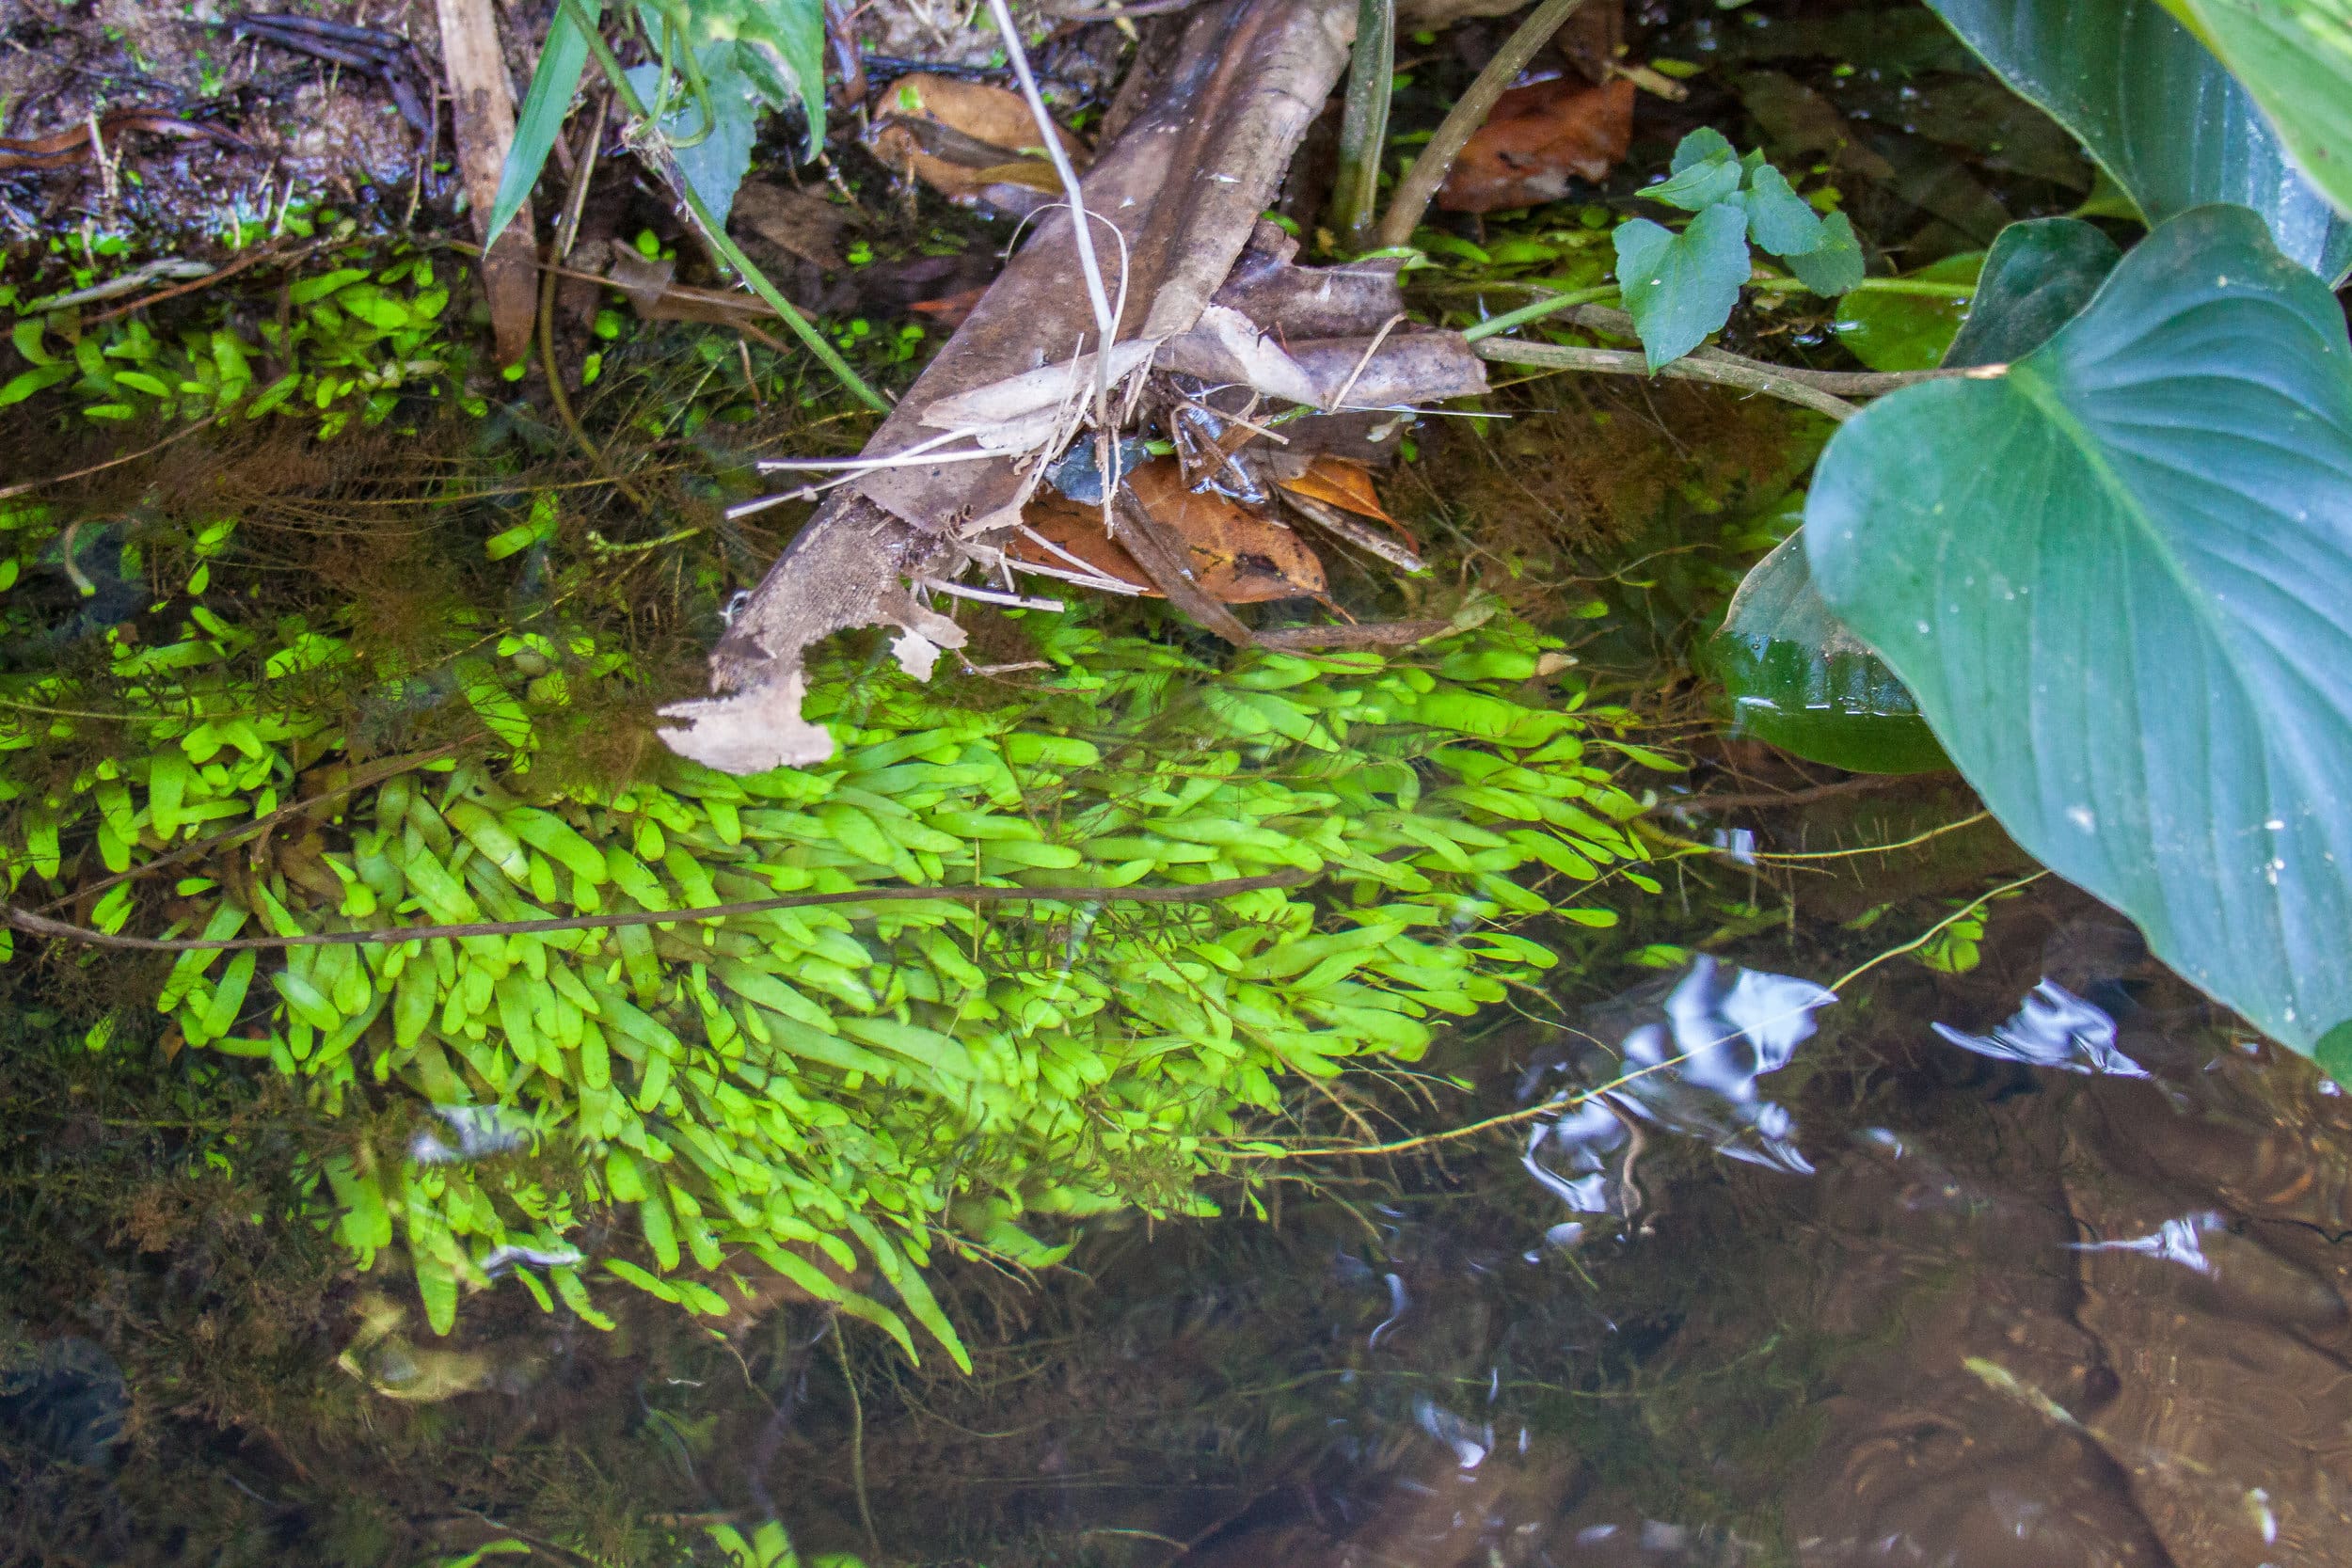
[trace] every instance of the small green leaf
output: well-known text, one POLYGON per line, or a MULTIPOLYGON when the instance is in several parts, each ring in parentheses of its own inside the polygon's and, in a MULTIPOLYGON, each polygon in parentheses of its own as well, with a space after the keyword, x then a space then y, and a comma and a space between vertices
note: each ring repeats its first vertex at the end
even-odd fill
POLYGON ((1865 259, 1851 221, 1842 211, 1823 218, 1821 242, 1812 249, 1783 257, 1791 274, 1812 293, 1826 297, 1836 297, 1851 290, 1865 277, 1865 259))
MULTIPOLYGON (((1697 213, 1731 198, 1740 187, 1743 169, 1727 143, 1721 150, 1685 162, 1678 151, 1673 174, 1661 182, 1645 188, 1638 193, 1644 198, 1697 213)), ((1688 148, 1695 137, 1714 135, 1701 131, 1686 138, 1683 145, 1688 148)))
POLYGON ((1797 194, 1776 168, 1766 163, 1754 171, 1745 203, 1751 236, 1757 246, 1773 255, 1784 257, 1814 250, 1823 242, 1822 218, 1804 198, 1797 194))
POLYGON ((1735 204, 1720 203, 1698 214, 1679 235, 1645 219, 1631 219, 1614 230, 1618 280, 1626 307, 1633 318, 1652 372, 1683 356, 1725 325, 1750 272, 1746 214, 1735 204))
POLYGON ((21 372, 0 387, 0 407, 7 407, 22 402, 37 393, 70 378, 75 373, 76 367, 70 364, 52 363, 36 366, 21 372))
POLYGON ((1740 162, 1734 145, 1719 133, 1708 127, 1701 127, 1686 135, 1678 143, 1670 159, 1670 173, 1679 174, 1702 163, 1724 161, 1740 162))

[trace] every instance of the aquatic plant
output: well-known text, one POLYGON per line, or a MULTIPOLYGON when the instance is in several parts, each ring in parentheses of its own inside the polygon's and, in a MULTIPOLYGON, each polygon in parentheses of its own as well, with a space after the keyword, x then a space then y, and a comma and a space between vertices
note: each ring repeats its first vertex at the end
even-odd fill
MULTIPOLYGON (((448 332, 443 317, 451 296, 445 268, 406 242, 387 243, 358 235, 355 220, 319 214, 328 230, 294 257, 277 317, 258 320, 254 310, 209 311, 159 333, 144 312, 86 311, 68 293, 22 297, 19 286, 0 287, 0 304, 16 309, 9 341, 25 367, 0 384, 0 409, 55 390, 86 420, 119 423, 140 420, 262 419, 273 415, 312 418, 318 435, 331 437, 356 419, 364 426, 382 422, 403 399, 453 397, 477 413, 483 402, 462 392, 471 353, 448 332)), ((93 270, 74 270, 75 292, 104 293, 93 270)), ((290 222, 297 239, 310 235, 314 224, 300 216, 290 222)))
MULTIPOLYGON (((599 1273, 711 1316, 781 1277, 914 1343, 889 1295, 961 1357, 921 1273, 939 1243, 1036 1266, 1058 1255, 1018 1227, 1022 1214, 1203 1211, 1196 1184, 1280 1110, 1285 1085, 1359 1059, 1414 1060, 1440 1015, 1467 1015, 1553 962, 1549 948, 1507 927, 1538 915, 1606 926, 1583 887, 1642 853, 1619 824, 1638 809, 1592 753, 1596 725, 1552 641, 1498 612, 1419 649, 1305 657, 1256 649, 1221 668, 1175 644, 1061 616, 1027 617, 1041 675, 921 683, 844 646, 816 666, 809 712, 835 734, 831 766, 733 779, 671 757, 614 783, 567 765, 585 713, 632 688, 629 657, 546 611, 518 626, 475 623, 470 648, 419 670, 319 616, 240 617, 239 595, 215 577, 239 529, 222 518, 122 562, 125 576, 189 569, 141 622, 84 633, 77 655, 0 678, 0 857, 12 904, 74 902, 91 930, 222 940, 673 911, 801 895, 930 895, 632 926, 181 953, 145 993, 169 1021, 161 1048, 268 1064, 352 1127, 350 1148, 319 1166, 318 1214, 363 1267, 398 1243, 437 1331, 451 1327, 461 1292, 506 1271, 596 1323, 578 1238, 593 1212, 632 1211, 641 1249, 600 1249, 599 1273), (441 704, 474 719, 474 739, 371 759, 352 716, 441 704), (1118 890, 1258 878, 1287 883, 1195 902, 1120 903, 1118 890), (1107 896, 972 905, 956 893, 1100 886, 1107 896)), ((56 637, 52 591, 72 539, 45 508, 1 515, 0 611, 19 646, 56 637)), ((527 571, 555 515, 547 499, 485 550, 527 571)), ((119 1008, 89 1043, 134 1033, 119 1008)))

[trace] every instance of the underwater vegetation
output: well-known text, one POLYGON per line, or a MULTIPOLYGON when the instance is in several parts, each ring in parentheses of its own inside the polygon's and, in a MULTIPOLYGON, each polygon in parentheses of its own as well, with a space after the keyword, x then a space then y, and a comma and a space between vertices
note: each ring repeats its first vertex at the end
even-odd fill
POLYGON ((44 506, 0 515, 8 672, 0 676, 0 855, 13 905, 71 915, 95 940, 122 933, 270 945, 132 958, 77 938, 47 952, 51 965, 115 965, 90 1050, 152 1046, 199 1074, 278 1072, 350 1133, 312 1172, 314 1215, 363 1268, 402 1257, 436 1330, 451 1328, 461 1294, 511 1272, 537 1300, 602 1323, 590 1286, 621 1282, 717 1318, 787 1289, 871 1320, 914 1353, 909 1316, 962 1357, 922 1275, 940 1245, 1036 1267, 1060 1255, 1020 1226, 1023 1215, 1206 1212, 1196 1184, 1266 1134, 1291 1084, 1357 1059, 1413 1062, 1440 1015, 1467 1016, 1554 962, 1522 922, 1613 923, 1590 884, 1608 875, 1650 887, 1624 822, 1641 807, 1612 781, 1613 711, 1588 712, 1557 642, 1488 607, 1416 650, 1306 657, 1260 649, 1215 662, 1148 630, 1114 632, 1073 615, 1024 617, 1031 669, 919 684, 846 642, 818 668, 810 709, 838 742, 831 766, 733 779, 650 750, 618 778, 579 765, 643 674, 571 595, 588 569, 566 557, 559 498, 540 493, 511 525, 465 544, 521 613, 454 613, 453 642, 423 657, 369 633, 363 607, 275 615, 255 605, 268 554, 229 515, 78 529, 44 506), (847 899, 725 918, 401 940, 398 927, 572 920, 798 897, 847 899), (1270 884, 1199 901, 1120 902, 1119 891, 1246 879, 1270 884), (283 945, 323 933, 360 933, 343 944, 283 945))

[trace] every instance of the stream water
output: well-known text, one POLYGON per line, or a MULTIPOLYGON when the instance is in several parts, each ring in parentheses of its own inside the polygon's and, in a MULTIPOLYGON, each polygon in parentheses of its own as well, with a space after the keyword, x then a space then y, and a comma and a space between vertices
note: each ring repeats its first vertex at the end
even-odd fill
POLYGON ((1716 1046, 1600 1101, 1513 1129, 1518 1153, 1451 1153, 1392 1186, 1335 1184, 1278 1218, 1126 1237, 1085 1255, 1084 1307, 1052 1309, 984 1358, 977 1388, 952 1407, 866 1398, 876 1517, 919 1524, 934 1554, 995 1559, 1016 1544, 1077 1560, 1400 1568, 1668 1564, 2284 1565, 2352 1561, 2352 1327, 2344 1303, 2352 1105, 2305 1064, 2248 1038, 2146 959, 2131 929, 2074 895, 2045 892, 2004 907, 1967 975, 1886 966, 1833 1003, 1811 983, 1724 969, 1652 985, 1581 1020, 1590 1038, 1518 1024, 1478 1048, 1490 1072, 1507 1056, 1538 1103, 1622 1051, 1629 1068, 1695 1042, 1716 1046))
MULTIPOLYGON (((357 1562, 418 1563, 419 1530, 465 1549, 501 1530, 559 1561, 714 1561, 707 1527, 781 1515, 804 1555, 844 1551, 870 1562, 1103 1563, 1126 1568, 1563 1568, 1722 1564, 2291 1568, 2352 1560, 2351 1102, 2303 1062, 2255 1041, 2148 959, 2128 925, 2049 880, 1998 906, 1965 974, 1894 958, 1836 995, 1772 966, 1810 953, 1793 929, 1728 944, 1753 961, 1662 969, 1562 1026, 1503 1014, 1427 1065, 1464 1083, 1375 1133, 1442 1132, 1476 1111, 1524 1117, 1493 1132, 1298 1173, 1269 1186, 1263 1213, 1170 1227, 1098 1221, 1067 1266, 1033 1285, 965 1276, 952 1302, 977 1362, 969 1379, 790 1307, 728 1342, 660 1317, 586 1338, 497 1291, 469 1307, 455 1341, 384 1339, 355 1365, 381 1385, 413 1373, 405 1402, 363 1395, 357 1423, 278 1435, 252 1416, 210 1427, 86 1338, 49 1338, 0 1378, 0 1430, 23 1540, 72 1538, 107 1548, 8 1560, 274 1561, 273 1539, 357 1562), (134 1486, 135 1453, 201 1496, 224 1552, 134 1486), (607 1547, 580 1521, 602 1508, 629 1521, 607 1547), (335 1514, 375 1507, 373 1535, 335 1514)), ((249 1410, 354 1388, 326 1352, 237 1369, 264 1384, 249 1410)))

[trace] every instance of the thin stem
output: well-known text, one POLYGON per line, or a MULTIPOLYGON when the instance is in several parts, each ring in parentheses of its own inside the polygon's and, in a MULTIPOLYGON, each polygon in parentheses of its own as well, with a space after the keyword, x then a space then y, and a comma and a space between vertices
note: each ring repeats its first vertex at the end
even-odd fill
POLYGON ((859 1514, 874 1560, 878 1563, 882 1560, 882 1550, 870 1509, 864 1465, 864 1425, 861 1401, 847 1350, 842 1318, 836 1313, 833 1325, 833 1337, 839 1367, 850 1404, 851 1421, 850 1463, 854 1496, 859 1514))
POLYGON ((1546 0, 1510 37, 1449 113, 1399 183, 1376 236, 1381 246, 1406 246, 1461 150, 1486 119, 1510 83, 1584 0, 1546 0))
MULTIPOLYGON (((602 449, 587 433, 569 400, 555 350, 553 316, 560 268, 548 265, 542 270, 538 300, 538 333, 542 362, 551 401, 559 418, 597 473, 607 479, 641 510, 648 508, 647 499, 612 466, 602 449)), ((600 102, 592 108, 580 151, 575 158, 572 182, 557 229, 553 248, 558 261, 568 254, 594 172, 600 140, 604 104, 600 102)))
POLYGON ((1332 227, 1344 247, 1353 252, 1366 248, 1373 239, 1380 167, 1385 149, 1394 71, 1395 0, 1359 0, 1357 25, 1340 140, 1340 166, 1333 196, 1332 227))
MULTIPOLYGON (((1960 300, 1973 300, 1979 286, 1971 282, 1947 282, 1925 279, 1870 277, 1856 283, 1848 293, 1872 293, 1960 300)), ((1773 277, 1756 280, 1753 287, 1776 293, 1804 292, 1805 286, 1794 277, 1773 277)))
POLYGON ((1620 292, 1615 284, 1605 284, 1552 295, 1478 323, 1463 331, 1464 340, 1473 342, 1511 330, 1565 309, 1616 295, 1620 292))
MULTIPOLYGON (((888 414, 892 405, 850 367, 830 341, 777 289, 735 244, 691 182, 681 177, 677 186, 691 214, 721 260, 739 273, 755 293, 779 317, 841 384, 867 405, 888 414)), ((627 111, 659 135, 659 127, 605 41, 596 21, 580 0, 564 0, 586 36, 592 51, 627 111)))
POLYGON ((1057 124, 1043 103, 1016 25, 1004 0, 989 0, 990 9, 1042 141, 1071 207, 1073 241, 1098 330, 1097 374, 1098 417, 1104 414, 1109 388, 1110 350, 1119 325, 1102 276, 1077 176, 1057 124))
POLYGON ((2050 871, 2043 869, 2004 884, 1987 893, 1936 924, 1909 942, 1883 952, 1852 969, 1834 982, 1829 989, 1838 991, 1881 963, 1917 950, 1948 927, 1974 914, 1994 900, 2037 882, 2051 875, 2050 871))
POLYGON ((1205 902, 1263 889, 1295 887, 1313 879, 1315 873, 1292 871, 1165 887, 883 886, 847 892, 787 895, 771 898, 672 911, 640 911, 549 919, 402 927, 232 939, 159 939, 117 935, 57 921, 6 904, 0 904, 0 925, 37 935, 104 947, 154 952, 232 951, 298 947, 393 944, 416 941, 590 930, 711 921, 791 908, 929 900, 966 902, 1146 903, 1205 902))

